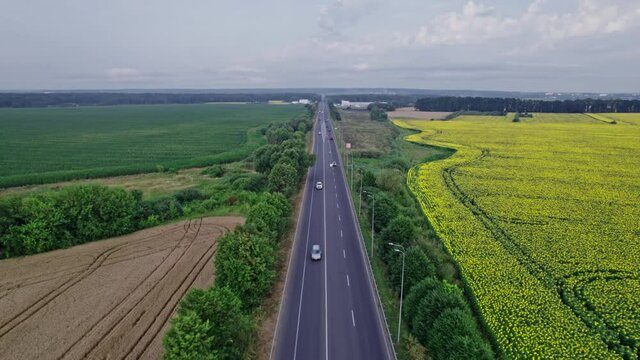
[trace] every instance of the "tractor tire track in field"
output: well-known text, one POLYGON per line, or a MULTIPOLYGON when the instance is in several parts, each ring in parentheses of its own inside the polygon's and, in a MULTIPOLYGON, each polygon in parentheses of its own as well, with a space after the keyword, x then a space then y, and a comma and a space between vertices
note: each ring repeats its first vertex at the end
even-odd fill
MULTIPOLYGON (((109 326, 109 330, 106 334, 102 334, 98 337, 99 341, 92 345, 81 357, 84 358, 93 358, 92 353, 102 344, 105 339, 110 339, 111 333, 115 331, 118 326, 135 310, 149 295, 169 274, 180 261, 189 249, 200 232, 200 228, 202 225, 202 217, 196 226, 196 231, 193 237, 189 242, 189 246, 182 251, 177 260, 173 262, 169 268, 162 275, 158 281, 154 282, 152 286, 134 303, 124 315, 117 319, 115 323, 109 326)), ((183 240, 189 239, 188 234, 191 227, 187 227, 183 236, 176 244, 168 255, 164 257, 161 263, 156 266, 154 270, 145 277, 116 307, 124 304, 127 300, 131 299, 138 289, 155 273, 180 246, 183 240)), ((97 322, 91 328, 84 336, 71 345, 70 349, 89 336, 91 332, 95 329, 110 315, 114 313, 115 306, 97 322)), ((68 350, 59 358, 64 358, 68 350)))
MULTIPOLYGON (((99 325, 120 306, 130 299, 143 284, 147 282, 156 272, 179 247, 184 240, 188 238, 188 234, 191 227, 191 219, 183 225, 184 232, 181 238, 172 246, 171 251, 168 255, 164 256, 162 261, 141 281, 137 285, 134 289, 130 291, 124 299, 113 307, 107 312, 95 323, 91 327, 85 334, 85 335, 74 342, 59 358, 63 358, 70 350, 80 342, 89 336, 94 330, 99 325)), ((188 249, 187 247, 180 255, 180 256, 153 286, 143 294, 137 302, 117 321, 115 325, 111 326, 108 334, 102 334, 99 338, 100 340, 91 347, 82 357, 85 358, 100 344, 102 340, 106 338, 113 329, 122 322, 124 318, 128 316, 146 297, 169 273, 184 255, 188 249)), ((202 218, 200 218, 200 223, 198 223, 196 231, 193 239, 197 238, 202 222, 202 218)), ((191 240, 190 245, 193 244, 191 240)))
POLYGON ((219 217, 202 219, 167 225, 112 239, 86 244, 72 248, 23 258, 0 261, 0 270, 4 278, 0 283, 3 293, 0 302, 3 311, 0 315, 0 346, 3 350, 0 359, 33 358, 55 359, 70 358, 159 358, 162 354, 162 336, 181 299, 191 287, 210 287, 213 277, 212 260, 217 250, 217 238, 244 221, 240 217, 219 217), (92 254, 91 261, 86 257, 92 254), (29 306, 22 308, 26 302, 29 306))
MULTIPOLYGON (((10 284, 0 284, 0 292, 5 292, 0 295, 0 300, 4 297, 11 291, 21 287, 25 287, 42 283, 54 280, 86 271, 92 264, 87 265, 75 265, 61 270, 49 271, 43 276, 39 275, 26 278, 21 278, 14 281, 10 284)), ((141 245, 147 242, 154 241, 158 235, 154 234, 139 240, 136 245, 141 245)), ((176 228, 163 233, 165 234, 169 234, 180 231, 176 228)), ((185 222, 185 226, 188 227, 191 220, 185 222)), ((117 259, 117 256, 110 256, 109 259, 117 259)), ((136 253, 134 252, 128 252, 127 256, 136 253)), ((109 262, 109 265, 117 263, 118 262, 109 262)), ((155 249, 155 251, 161 251, 164 249, 155 249)), ((97 259, 93 257, 92 263, 97 259)), ((70 279, 66 281, 71 281, 74 279, 70 279)))

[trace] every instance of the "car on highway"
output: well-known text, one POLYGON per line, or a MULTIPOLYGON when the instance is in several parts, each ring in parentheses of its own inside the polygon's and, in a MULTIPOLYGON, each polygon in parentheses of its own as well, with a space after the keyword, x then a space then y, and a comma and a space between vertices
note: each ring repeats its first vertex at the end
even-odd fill
POLYGON ((329 164, 330 167, 334 167, 337 166, 337 163, 334 161, 329 164))
POLYGON ((315 186, 315 187, 317 190, 321 190, 323 189, 323 185, 322 182, 318 181, 315 186))
POLYGON ((330 137, 330 140, 334 140, 333 137, 330 137))
POLYGON ((320 260, 322 256, 322 253, 320 249, 320 245, 315 244, 312 246, 311 253, 311 259, 314 260, 320 260))

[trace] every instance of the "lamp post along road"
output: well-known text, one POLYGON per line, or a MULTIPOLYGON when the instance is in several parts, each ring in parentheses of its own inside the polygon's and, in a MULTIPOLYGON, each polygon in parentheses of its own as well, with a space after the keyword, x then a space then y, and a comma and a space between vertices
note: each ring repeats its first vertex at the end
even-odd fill
POLYGON ((394 247, 394 251, 398 252, 402 254, 402 267, 401 284, 400 305, 398 325, 397 340, 398 345, 400 341, 401 324, 402 316, 403 294, 404 275, 405 263, 405 250, 403 246, 399 244, 389 243, 388 244, 394 247))
POLYGON ((358 216, 359 218, 361 211, 362 199, 363 181, 363 173, 362 168, 359 168, 360 172, 360 188, 359 199, 358 216))
POLYGON ((368 197, 371 197, 373 201, 372 210, 371 231, 371 256, 373 260, 374 250, 374 232, 375 212, 375 194, 371 193, 365 191, 368 197))

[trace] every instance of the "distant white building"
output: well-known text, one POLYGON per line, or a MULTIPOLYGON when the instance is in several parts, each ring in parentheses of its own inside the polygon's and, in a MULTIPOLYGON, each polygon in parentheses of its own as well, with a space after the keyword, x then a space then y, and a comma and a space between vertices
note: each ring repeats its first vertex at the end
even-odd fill
POLYGON ((367 108, 371 103, 372 102, 352 102, 344 100, 342 100, 340 104, 336 107, 340 107, 342 109, 362 110, 366 110, 367 108))
POLYGON ((297 102, 300 104, 309 104, 312 102, 308 99, 301 99, 297 102))

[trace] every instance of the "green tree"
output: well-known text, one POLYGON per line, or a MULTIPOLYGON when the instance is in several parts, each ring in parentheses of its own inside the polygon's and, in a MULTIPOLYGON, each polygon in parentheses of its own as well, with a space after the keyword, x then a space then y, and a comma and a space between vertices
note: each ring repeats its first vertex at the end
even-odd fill
POLYGON ((259 148, 255 151, 253 156, 254 160, 254 169, 258 172, 265 174, 269 172, 272 167, 271 160, 272 154, 279 148, 275 145, 268 144, 259 148))
MULTIPOLYGON (((405 216, 397 216, 390 221, 380 234, 379 238, 381 243, 381 256, 387 263, 390 259, 390 255, 393 251, 392 247, 388 245, 390 243, 399 244, 407 247, 415 241, 416 233, 416 229, 412 220, 405 216)), ((378 212, 376 212, 376 217, 377 219, 378 212)))
POLYGON ((418 308, 412 321, 412 325, 414 333, 421 343, 426 344, 434 321, 445 309, 456 309, 468 310, 467 306, 460 291, 451 291, 445 287, 437 287, 428 291, 419 303, 418 308))
POLYGON ((293 192, 297 184, 298 180, 296 169, 292 166, 288 164, 284 163, 277 163, 273 168, 270 173, 268 177, 268 187, 270 191, 280 192, 288 196, 293 192))
POLYGON ((367 170, 366 170, 363 175, 363 187, 372 187, 376 186, 376 178, 374 174, 371 171, 367 170))
POLYGON ((442 282, 434 277, 429 277, 422 280, 411 289, 408 294, 405 298, 404 305, 404 309, 403 313, 410 327, 412 326, 413 320, 418 310, 419 303, 425 296, 429 292, 437 288, 443 288, 442 282))
POLYGON ((450 308, 445 310, 434 320, 432 330, 427 341, 427 345, 434 359, 438 360, 453 359, 480 359, 487 360, 494 359, 490 348, 483 340, 480 334, 473 318, 468 310, 457 308, 450 308))
POLYGON ((203 320, 198 316, 196 312, 191 310, 178 315, 172 320, 171 325, 164 337, 163 342, 165 352, 164 357, 165 360, 188 360, 192 359, 203 360, 214 360, 223 359, 224 357, 219 356, 219 350, 213 347, 213 339, 209 337, 209 334, 215 326, 207 320, 203 320))
MULTIPOLYGON (((425 278, 435 276, 435 266, 418 246, 414 246, 406 249, 405 259, 404 282, 404 289, 405 293, 409 292, 413 286, 417 284, 425 278)), ((402 255, 394 252, 389 265, 389 271, 392 284, 399 290, 401 286, 402 274, 402 255)))
POLYGON ((279 144, 287 140, 292 138, 293 134, 293 130, 285 127, 280 126, 278 127, 269 129, 266 134, 267 140, 269 144, 279 144))
MULTIPOLYGON (((379 233, 388 225, 390 221, 398 215, 398 206, 393 200, 383 193, 379 192, 375 194, 375 231, 379 233)), ((373 206, 372 199, 369 197, 367 197, 370 206, 373 206)))
POLYGON ((260 304, 264 295, 268 293, 275 278, 275 266, 276 256, 274 248, 268 239, 262 236, 243 232, 233 232, 225 235, 218 240, 218 250, 215 261, 216 277, 217 286, 226 286, 242 300, 244 309, 249 310, 254 308, 260 304))
POLYGON ((386 121, 388 120, 388 116, 385 111, 381 108, 377 106, 373 106, 370 111, 370 119, 374 121, 386 121))
POLYGON ((190 290, 181 302, 177 312, 177 316, 185 316, 193 312, 203 321, 213 325, 207 332, 208 346, 218 354, 220 359, 238 359, 242 358, 249 341, 252 325, 249 317, 242 312, 242 302, 232 291, 224 287, 216 286, 207 290, 194 288, 190 290))

